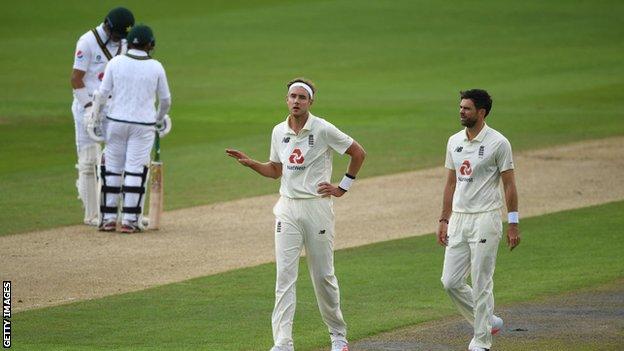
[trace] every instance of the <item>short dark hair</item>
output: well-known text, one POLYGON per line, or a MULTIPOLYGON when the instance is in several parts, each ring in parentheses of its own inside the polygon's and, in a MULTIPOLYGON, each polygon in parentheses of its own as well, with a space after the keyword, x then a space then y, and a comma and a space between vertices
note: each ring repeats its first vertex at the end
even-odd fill
POLYGON ((468 89, 470 90, 460 91, 461 99, 468 99, 472 100, 474 104, 477 109, 485 109, 486 111, 485 117, 488 115, 492 107, 492 98, 486 90, 480 89, 468 89))
POLYGON ((287 89, 290 89, 290 86, 295 83, 299 82, 303 83, 307 85, 311 88, 314 95, 316 95, 316 88, 313 82, 310 80, 306 78, 302 77, 298 77, 292 80, 287 83, 287 89))

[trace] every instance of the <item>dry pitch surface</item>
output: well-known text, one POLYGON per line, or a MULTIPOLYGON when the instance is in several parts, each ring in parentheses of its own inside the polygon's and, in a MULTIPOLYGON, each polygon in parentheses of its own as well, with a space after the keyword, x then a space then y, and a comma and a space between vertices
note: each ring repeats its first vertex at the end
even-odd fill
MULTIPOLYGON (((1 279, 13 281, 15 311, 37 308, 132 291, 273 261, 274 257, 272 207, 277 199, 277 194, 166 212, 162 230, 135 235, 107 234, 85 226, 73 226, 44 231, 0 237, 0 255, 1 279)), ((516 169, 522 217, 527 217, 624 199, 624 188, 616 175, 624 173, 624 161, 619 152, 624 142, 623 136, 516 154, 516 169)), ((347 196, 335 200, 337 223, 336 250, 366 244, 433 232, 436 228, 445 173, 443 167, 359 180, 347 196)))

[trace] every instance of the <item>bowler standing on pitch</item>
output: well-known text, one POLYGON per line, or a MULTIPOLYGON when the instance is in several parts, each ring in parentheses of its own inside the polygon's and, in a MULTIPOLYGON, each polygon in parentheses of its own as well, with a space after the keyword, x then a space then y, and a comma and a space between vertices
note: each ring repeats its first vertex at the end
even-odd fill
POLYGON ((84 211, 84 223, 89 225, 98 226, 98 211, 96 169, 101 154, 100 145, 87 136, 84 118, 90 114, 93 93, 99 86, 103 78, 105 68, 108 62, 115 56, 125 53, 127 48, 125 39, 134 23, 133 14, 127 8, 119 7, 111 10, 106 17, 103 23, 81 36, 77 43, 71 80, 73 95, 72 111, 75 125, 75 135, 78 158, 78 178, 77 185, 79 196, 83 203, 84 211))
POLYGON ((263 163, 251 159, 241 151, 226 149, 228 155, 235 158, 243 165, 249 167, 263 176, 276 179, 281 177, 280 198, 273 210, 276 218, 275 231, 275 242, 277 273, 274 309, 272 319, 274 345, 272 351, 294 351, 292 332, 296 301, 296 286, 299 258, 305 246, 308 265, 321 315, 329 330, 333 351, 348 351, 347 332, 341 309, 338 282, 334 272, 334 257, 333 252, 335 221, 331 196, 340 197, 348 191, 364 161, 365 151, 357 142, 324 119, 312 115, 309 111, 316 93, 314 85, 306 79, 299 78, 287 83, 288 90, 286 101, 290 113, 285 121, 274 127, 271 142, 270 161, 263 163), (347 154, 351 157, 347 172, 338 186, 330 184, 333 151, 343 154, 347 154))
POLYGON ((493 278, 498 247, 502 233, 501 209, 503 205, 498 185, 502 179, 508 213, 508 246, 513 250, 520 242, 517 192, 515 184, 511 145, 502 134, 486 125, 485 120, 491 110, 492 102, 490 95, 484 90, 474 89, 461 92, 460 111, 461 124, 466 128, 448 138, 445 166, 448 170, 443 199, 443 206, 437 233, 438 243, 446 247, 443 271, 441 280, 445 289, 460 312, 474 328, 474 335, 469 345, 471 351, 488 351, 492 344, 492 334, 496 334, 502 327, 502 319, 494 315, 493 278), (467 275, 471 275, 472 287, 466 283, 467 275))
POLYGON ((100 231, 116 231, 120 192, 123 197, 122 219, 121 232, 128 233, 138 232, 142 229, 141 218, 146 191, 146 185, 151 151, 155 136, 155 126, 164 121, 171 105, 171 96, 164 68, 157 60, 151 58, 149 54, 155 46, 155 38, 150 27, 143 25, 136 25, 128 35, 128 52, 111 60, 106 69, 103 81, 94 99, 99 99, 94 105, 103 103, 112 94, 111 107, 106 116, 107 121, 106 134, 105 163, 102 167, 101 210, 103 215, 100 231), (156 96, 159 100, 159 110, 155 109, 156 96))

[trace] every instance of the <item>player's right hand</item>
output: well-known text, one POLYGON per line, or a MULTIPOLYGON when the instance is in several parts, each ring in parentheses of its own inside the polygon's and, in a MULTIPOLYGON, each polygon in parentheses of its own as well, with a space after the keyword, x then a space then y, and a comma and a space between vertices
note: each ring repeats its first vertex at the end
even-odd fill
POLYGON ((253 160, 249 158, 246 154, 240 151, 232 149, 227 149, 225 150, 227 155, 234 158, 238 160, 238 162, 245 166, 250 167, 253 162, 253 160))
POLYGON ((437 242, 442 246, 447 246, 448 242, 448 231, 447 233, 448 228, 448 224, 444 222, 439 222, 439 224, 437 232, 437 242))

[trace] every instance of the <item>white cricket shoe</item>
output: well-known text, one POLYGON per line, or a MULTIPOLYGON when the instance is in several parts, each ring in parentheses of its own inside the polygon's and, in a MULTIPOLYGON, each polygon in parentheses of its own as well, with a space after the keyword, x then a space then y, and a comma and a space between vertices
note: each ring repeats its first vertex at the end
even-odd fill
POLYGON ((332 341, 332 347, 331 351, 349 351, 348 343, 346 341, 342 340, 336 340, 332 341))
POLYGON ((479 347, 474 347, 469 350, 470 351, 489 351, 489 349, 487 349, 479 347))
POLYGON ((291 345, 281 346, 275 345, 269 350, 272 351, 294 351, 294 347, 291 345))
POLYGON ((491 321, 492 330, 491 328, 491 333, 492 335, 496 335, 498 333, 503 329, 503 325, 504 325, 503 319, 495 315, 492 315, 491 321))

